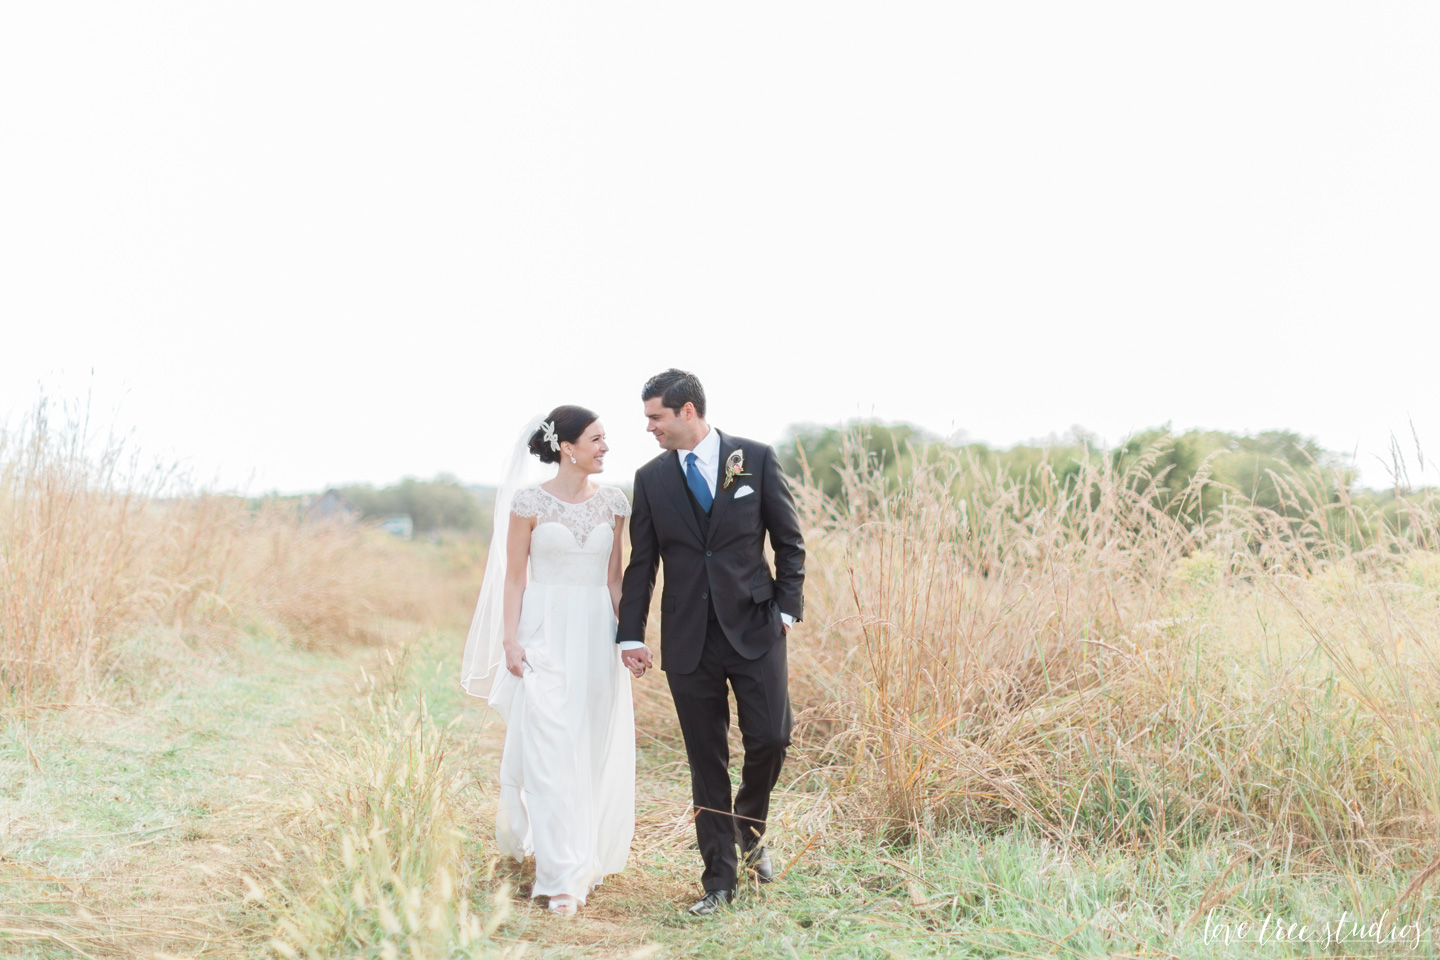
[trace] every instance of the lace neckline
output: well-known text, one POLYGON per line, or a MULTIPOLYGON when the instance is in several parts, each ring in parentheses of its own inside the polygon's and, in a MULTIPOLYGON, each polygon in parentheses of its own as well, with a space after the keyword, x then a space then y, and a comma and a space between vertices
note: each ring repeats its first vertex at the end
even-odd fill
POLYGON ((543 486, 536 484, 537 488, 560 503, 571 506, 579 506, 592 502, 601 492, 601 488, 597 485, 596 491, 589 497, 581 501, 569 501, 559 497, 547 490, 543 486))

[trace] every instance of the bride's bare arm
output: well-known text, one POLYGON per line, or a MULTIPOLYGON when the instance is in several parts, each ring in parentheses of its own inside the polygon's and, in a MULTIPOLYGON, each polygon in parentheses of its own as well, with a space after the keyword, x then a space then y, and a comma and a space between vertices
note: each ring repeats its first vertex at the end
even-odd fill
POLYGON ((503 642, 508 670, 517 677, 523 676, 522 664, 524 653, 517 639, 522 600, 527 582, 528 555, 534 519, 513 514, 510 515, 506 544, 507 554, 503 604, 504 626, 503 642))
POLYGON ((609 559, 608 570, 608 584, 614 610, 617 620, 619 607, 623 574, 622 553, 623 536, 626 518, 618 515, 615 519, 614 540, 609 559))

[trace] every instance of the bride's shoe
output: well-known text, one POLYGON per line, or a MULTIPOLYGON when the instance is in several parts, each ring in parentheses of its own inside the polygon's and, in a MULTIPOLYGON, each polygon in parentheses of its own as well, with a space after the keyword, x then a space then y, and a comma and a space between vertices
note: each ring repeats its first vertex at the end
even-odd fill
POLYGON ((569 916, 576 914, 578 907, 578 903, 575 897, 567 895, 559 895, 548 898, 548 909, 552 912, 560 915, 569 916))

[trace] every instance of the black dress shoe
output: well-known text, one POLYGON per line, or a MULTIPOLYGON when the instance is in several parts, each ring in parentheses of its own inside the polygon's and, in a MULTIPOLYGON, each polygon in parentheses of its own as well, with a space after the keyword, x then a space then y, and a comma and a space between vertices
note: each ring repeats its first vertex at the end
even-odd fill
POLYGON ((688 912, 693 915, 709 915, 724 907, 729 906, 733 899, 733 891, 721 889, 707 892, 703 898, 689 908, 688 912))
POLYGON ((761 845, 746 852, 744 856, 744 864, 746 868, 754 870, 760 883, 769 883, 773 881, 774 875, 773 867, 766 847, 761 845))

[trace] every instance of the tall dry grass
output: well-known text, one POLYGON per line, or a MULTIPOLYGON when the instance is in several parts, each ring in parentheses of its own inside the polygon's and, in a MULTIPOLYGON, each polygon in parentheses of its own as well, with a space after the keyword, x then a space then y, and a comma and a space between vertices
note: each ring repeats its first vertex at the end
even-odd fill
POLYGON ((227 633, 259 622, 310 646, 385 638, 398 624, 451 623, 473 602, 473 581, 480 568, 475 556, 421 558, 414 547, 350 524, 307 522, 292 503, 251 503, 242 498, 191 491, 174 470, 143 468, 122 441, 95 442, 84 416, 69 415, 43 400, 22 424, 0 434, 0 701, 20 704, 95 696, 122 670, 125 641, 141 630, 164 628, 223 643, 227 633))
POLYGON ((470 781, 465 771, 455 768, 450 727, 464 717, 459 713, 446 727, 434 723, 423 696, 411 701, 402 687, 404 656, 379 679, 367 673, 365 707, 341 716, 340 729, 327 736, 314 733, 287 752, 288 789, 272 814, 277 855, 264 881, 246 876, 247 898, 257 902, 276 926, 269 947, 281 957, 378 957, 382 960, 503 956, 506 952, 491 939, 510 911, 510 889, 503 883, 483 899, 478 888, 494 874, 477 868, 466 846, 466 815, 455 795, 470 781), (486 899, 482 913, 474 907, 486 899))
POLYGON ((1203 468, 1182 497, 1165 500, 1147 473, 1161 447, 1123 471, 1097 456, 1066 482, 1048 461, 1027 478, 985 473, 964 451, 931 451, 907 457, 899 480, 889 480, 856 436, 846 455, 843 496, 831 499, 803 480, 796 487, 807 536, 807 630, 791 644, 798 766, 847 798, 851 822, 881 836, 915 838, 958 824, 993 826, 1019 823, 1082 850, 1100 845, 1165 851, 1220 837, 1285 860, 1362 864, 1432 857, 1440 799, 1440 540, 1440 506, 1431 494, 1408 495, 1400 506, 1407 522, 1398 528, 1313 474, 1276 477, 1288 497, 1280 512, 1263 509, 1228 489, 1222 511, 1198 526, 1183 520, 1210 476, 1203 468), (1371 546, 1357 550, 1355 531, 1366 530, 1371 546))

